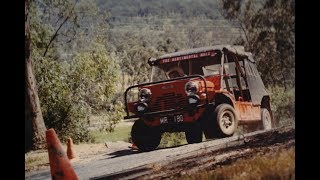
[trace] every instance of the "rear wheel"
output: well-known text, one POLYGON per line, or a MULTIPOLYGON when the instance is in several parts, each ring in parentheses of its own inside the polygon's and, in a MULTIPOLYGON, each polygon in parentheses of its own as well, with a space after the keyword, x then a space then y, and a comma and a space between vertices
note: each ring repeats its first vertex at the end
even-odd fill
POLYGON ((261 108, 261 112, 262 128, 263 130, 267 130, 272 129, 273 125, 272 124, 272 119, 269 111, 265 108, 261 108))
POLYGON ((192 124, 191 125, 185 132, 187 143, 188 141, 188 144, 198 143, 202 142, 202 130, 200 125, 197 121, 196 123, 192 124))
POLYGON ((131 135, 133 143, 137 146, 139 150, 144 151, 151 151, 157 148, 160 143, 161 139, 161 134, 158 128, 150 127, 147 126, 143 121, 144 120, 136 120, 132 127, 131 134, 131 135))

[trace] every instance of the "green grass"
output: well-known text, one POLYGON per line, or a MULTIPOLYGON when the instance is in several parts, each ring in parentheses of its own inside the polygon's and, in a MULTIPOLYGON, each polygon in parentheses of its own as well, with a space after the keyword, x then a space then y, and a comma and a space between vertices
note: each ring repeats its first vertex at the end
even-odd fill
POLYGON ((119 141, 123 141, 128 142, 128 141, 130 134, 131 130, 131 126, 124 126, 120 127, 116 127, 114 131, 112 132, 101 131, 97 130, 95 131, 91 131, 91 135, 93 136, 94 142, 95 143, 113 142, 119 141))
POLYGON ((49 162, 48 152, 43 150, 39 150, 31 152, 25 154, 25 169, 27 172, 30 171, 35 170, 42 167, 47 166, 49 162))
POLYGON ((269 153, 262 155, 257 155, 248 159, 240 159, 233 163, 232 164, 219 167, 211 171, 203 172, 184 177, 182 178, 185 179, 193 180, 200 179, 204 180, 211 179, 231 179, 236 180, 271 179, 288 180, 295 179, 295 152, 293 148, 283 150, 269 153))
POLYGON ((187 144, 185 137, 185 133, 183 132, 175 132, 173 133, 164 133, 162 136, 161 142, 160 143, 159 148, 172 147, 181 145, 186 144, 187 144))

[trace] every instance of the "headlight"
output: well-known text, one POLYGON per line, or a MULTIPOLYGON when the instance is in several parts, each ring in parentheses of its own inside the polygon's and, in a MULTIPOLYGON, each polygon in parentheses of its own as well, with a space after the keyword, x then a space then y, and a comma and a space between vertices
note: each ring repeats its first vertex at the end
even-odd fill
POLYGON ((195 94, 197 93, 199 88, 198 89, 198 84, 192 81, 190 81, 186 83, 185 86, 185 91, 187 95, 195 94))
POLYGON ((139 91, 138 95, 139 97, 139 101, 142 102, 146 102, 150 101, 151 97, 151 93, 150 89, 144 88, 143 88, 139 91))

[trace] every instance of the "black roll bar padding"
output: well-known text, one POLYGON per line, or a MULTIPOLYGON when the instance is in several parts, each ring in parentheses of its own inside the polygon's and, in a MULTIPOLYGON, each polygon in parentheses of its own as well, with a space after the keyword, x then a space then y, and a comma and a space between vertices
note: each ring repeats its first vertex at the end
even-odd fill
POLYGON ((130 89, 142 86, 144 86, 148 85, 161 83, 166 82, 174 81, 183 79, 187 79, 196 78, 196 77, 201 78, 204 82, 205 86, 206 100, 206 105, 209 104, 207 89, 206 79, 203 76, 199 75, 190 75, 192 76, 187 76, 171 79, 165 80, 154 82, 144 83, 131 86, 127 88, 124 94, 125 108, 126 114, 127 112, 127 118, 129 115, 127 99, 127 94, 130 89))

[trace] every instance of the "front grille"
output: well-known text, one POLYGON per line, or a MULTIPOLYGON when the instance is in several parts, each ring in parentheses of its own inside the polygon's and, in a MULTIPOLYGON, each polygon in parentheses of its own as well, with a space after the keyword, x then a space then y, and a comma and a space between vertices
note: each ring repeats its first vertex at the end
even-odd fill
POLYGON ((151 108, 151 112, 161 111, 173 109, 179 109, 183 108, 187 106, 187 102, 185 98, 182 94, 169 93, 165 93, 158 97, 156 99, 150 106, 151 108))

